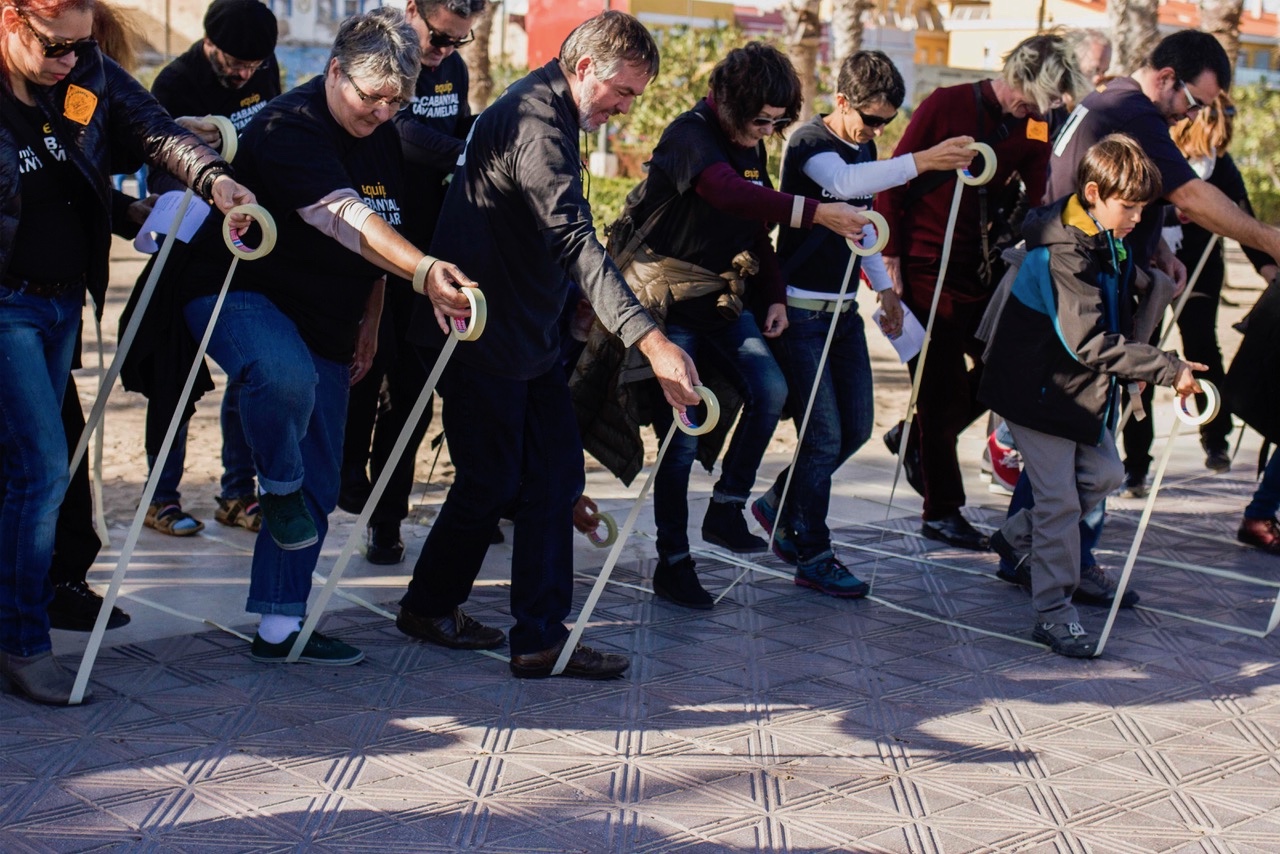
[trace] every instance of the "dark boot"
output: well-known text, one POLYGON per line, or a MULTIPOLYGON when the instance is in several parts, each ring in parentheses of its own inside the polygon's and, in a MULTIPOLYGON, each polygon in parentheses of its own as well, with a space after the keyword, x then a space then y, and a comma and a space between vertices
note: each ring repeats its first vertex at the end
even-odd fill
POLYGON ((713 607, 713 600, 709 593, 701 586, 696 573, 694 560, 688 555, 674 563, 668 563, 665 558, 659 558, 653 577, 654 592, 659 597, 676 604, 695 609, 708 610, 713 607))
POLYGON ((746 554, 764 552, 768 546, 765 540, 750 533, 747 527, 744 514, 745 502, 718 502, 713 499, 710 503, 702 525, 702 537, 706 542, 721 546, 736 554, 746 554))

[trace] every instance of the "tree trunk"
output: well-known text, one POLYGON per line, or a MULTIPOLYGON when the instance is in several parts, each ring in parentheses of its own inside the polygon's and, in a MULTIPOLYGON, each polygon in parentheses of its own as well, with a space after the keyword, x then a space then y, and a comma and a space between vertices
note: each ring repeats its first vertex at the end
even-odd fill
POLYGON ((1141 67, 1159 41, 1157 25, 1158 0, 1109 0, 1109 10, 1113 31, 1113 56, 1111 74, 1129 74, 1141 67))
POLYGON ((814 116, 814 102, 817 92, 817 77, 818 55, 821 38, 821 23, 819 15, 820 0, 791 0, 781 11, 786 25, 788 53, 802 85, 803 102, 799 119, 801 123, 814 116))
POLYGON ((489 3, 476 20, 473 30, 475 37, 474 41, 460 49, 468 70, 470 86, 469 101, 472 112, 477 113, 490 104, 494 82, 492 77, 489 49, 490 36, 495 12, 501 7, 501 3, 496 1, 489 3))
POLYGON ((1240 51, 1239 30, 1244 0, 1200 0, 1201 29, 1213 35, 1223 47, 1231 61, 1233 68, 1237 64, 1240 51))
POLYGON ((844 58, 861 49, 863 36, 863 18, 865 12, 876 9, 877 3, 873 0, 835 0, 833 9, 832 30, 833 65, 837 67, 844 58))

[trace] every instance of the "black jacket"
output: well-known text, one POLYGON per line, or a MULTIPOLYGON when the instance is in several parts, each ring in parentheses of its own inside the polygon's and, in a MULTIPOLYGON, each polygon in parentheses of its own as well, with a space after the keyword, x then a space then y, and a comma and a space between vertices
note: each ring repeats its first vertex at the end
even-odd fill
MULTIPOLYGON (((90 185, 101 210, 94 221, 93 246, 87 273, 88 290, 101 307, 108 280, 108 266, 112 219, 111 174, 135 171, 142 162, 174 174, 208 200, 214 178, 231 170, 218 154, 176 123, 138 82, 112 61, 95 50, 82 55, 68 76, 52 87, 32 86, 30 91, 67 150, 70 160, 90 185), (65 115, 82 111, 89 113, 85 125, 72 120, 65 115), (85 90, 97 101, 87 108, 82 105, 92 100, 80 90, 85 90), (67 104, 69 89, 74 104, 67 104)), ((0 122, 0 276, 8 269, 12 247, 21 214, 20 178, 18 153, 22 146, 5 122, 0 122)), ((6 86, 0 97, 13 98, 6 86)))

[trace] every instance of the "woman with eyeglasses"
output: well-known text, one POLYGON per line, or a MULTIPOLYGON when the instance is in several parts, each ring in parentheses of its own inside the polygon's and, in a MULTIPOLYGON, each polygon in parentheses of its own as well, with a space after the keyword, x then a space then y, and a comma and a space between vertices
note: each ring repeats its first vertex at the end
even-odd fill
POLYGON ((110 173, 135 169, 144 161, 177 176, 224 212, 254 197, 233 179, 227 162, 174 122, 145 90, 114 62, 102 56, 91 36, 94 18, 91 0, 20 0, 0 8, 0 60, 4 84, 0 97, 0 273, 0 475, 0 677, 36 702, 66 705, 74 677, 52 657, 47 606, 53 595, 48 575, 58 509, 68 483, 67 456, 60 414, 86 291, 101 305, 106 291, 112 219, 110 173))
MULTIPOLYGON (((390 119, 412 93, 420 65, 419 40, 399 9, 387 7, 346 19, 339 28, 325 72, 272 101, 250 121, 240 139, 236 168, 278 224, 277 248, 259 260, 239 265, 210 342, 209 353, 240 389, 240 416, 257 471, 263 523, 255 544, 246 610, 262 615, 250 655, 257 662, 285 661, 305 615, 312 575, 337 498, 349 386, 367 373, 376 347, 386 274, 409 279, 421 268, 442 329, 446 316, 467 317, 469 302, 454 286, 471 284, 454 265, 429 257, 401 235, 410 225, 414 201, 406 191, 400 139, 390 119)), ((228 264, 218 231, 207 222, 195 239, 196 260, 181 274, 186 291, 185 318, 197 339, 207 328, 228 264)), ((344 665, 360 662, 363 652, 318 632, 312 634, 300 657, 303 662, 344 665)))
MULTIPOLYGON (((702 527, 703 540, 742 554, 763 551, 767 543, 747 529, 744 512, 760 461, 776 427, 787 392, 786 383, 764 339, 778 337, 787 326, 784 284, 768 231, 777 223, 809 228, 818 223, 843 236, 859 234, 867 221, 845 203, 827 203, 775 191, 769 179, 764 141, 796 119, 802 102, 801 85, 789 60, 775 48, 756 41, 730 52, 711 72, 708 95, 668 125, 654 151, 647 178, 629 195, 624 213, 644 232, 644 244, 623 273, 647 307, 665 318, 667 335, 700 364, 721 375, 742 400, 742 415, 731 440, 702 527)), ((713 600, 700 583, 689 551, 687 485, 698 444, 695 438, 677 432, 656 477, 654 495, 659 558, 653 581, 656 595, 686 607, 709 609, 713 600)), ((655 426, 663 436, 670 424, 671 409, 659 406, 655 426)))

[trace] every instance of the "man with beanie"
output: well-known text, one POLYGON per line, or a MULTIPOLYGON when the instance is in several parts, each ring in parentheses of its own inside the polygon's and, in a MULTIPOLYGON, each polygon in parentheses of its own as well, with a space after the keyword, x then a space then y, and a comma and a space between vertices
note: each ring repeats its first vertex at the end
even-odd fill
POLYGON ((271 10, 259 0, 213 0, 204 17, 205 37, 159 72, 152 86, 153 95, 174 116, 222 115, 228 117, 239 131, 268 101, 282 92, 274 53, 278 32, 277 20, 271 10))

